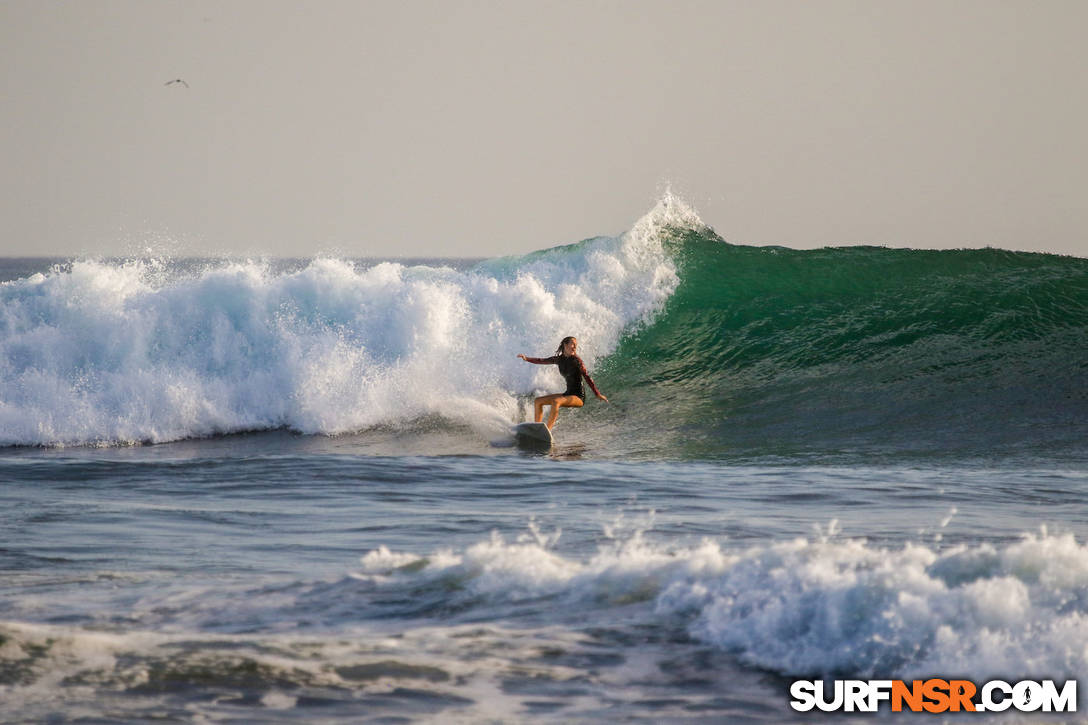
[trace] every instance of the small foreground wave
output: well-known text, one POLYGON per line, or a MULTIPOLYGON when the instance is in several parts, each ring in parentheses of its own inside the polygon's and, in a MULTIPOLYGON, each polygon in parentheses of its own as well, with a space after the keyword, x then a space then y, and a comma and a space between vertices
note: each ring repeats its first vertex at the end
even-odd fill
POLYGON ((650 609, 649 620, 663 626, 683 626, 692 637, 727 652, 745 664, 789 676, 830 675, 907 678, 968 672, 977 678, 1027 679, 1040 676, 1074 678, 1088 671, 1088 548, 1069 535, 1042 532, 1008 545, 960 545, 940 551, 919 542, 892 549, 854 539, 826 536, 735 549, 710 539, 690 548, 655 545, 638 536, 605 548, 585 561, 563 557, 538 535, 509 543, 496 535, 459 553, 446 550, 425 558, 379 549, 367 554, 357 577, 380 589, 409 587, 456 592, 444 605, 453 610, 489 605, 531 610, 542 597, 563 612, 603 611, 643 601, 650 609))
POLYGON ((514 542, 495 535, 459 551, 439 550, 428 557, 379 547, 367 553, 353 575, 331 582, 270 582, 228 595, 212 590, 148 593, 128 611, 111 610, 109 618, 87 624, 0 621, 0 714, 36 719, 53 715, 131 718, 207 716, 295 720, 320 712, 329 717, 383 716, 468 721, 512 717, 587 722, 618 715, 679 721, 711 717, 761 722, 789 721, 787 680, 823 676, 887 679, 969 675, 974 681, 1081 678, 1088 667, 1088 551, 1070 535, 1032 534, 1008 545, 961 545, 941 551, 919 543, 891 549, 834 534, 744 547, 707 540, 687 546, 652 543, 637 532, 614 540, 586 558, 566 556, 554 550, 560 535, 533 527, 514 542))

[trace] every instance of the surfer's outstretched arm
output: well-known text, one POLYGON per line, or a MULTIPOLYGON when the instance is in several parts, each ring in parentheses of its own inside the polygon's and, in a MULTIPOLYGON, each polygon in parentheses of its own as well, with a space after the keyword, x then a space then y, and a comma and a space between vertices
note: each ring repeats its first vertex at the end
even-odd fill
POLYGON ((528 357, 523 354, 519 354, 517 357, 527 362, 535 364, 558 364, 558 356, 554 356, 547 358, 542 358, 528 357))

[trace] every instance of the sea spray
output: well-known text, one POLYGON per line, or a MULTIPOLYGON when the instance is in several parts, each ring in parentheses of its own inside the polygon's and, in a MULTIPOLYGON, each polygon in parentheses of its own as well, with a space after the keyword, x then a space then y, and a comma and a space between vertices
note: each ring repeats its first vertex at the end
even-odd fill
POLYGON ((583 338, 582 354, 590 365, 611 353, 625 331, 650 320, 677 284, 675 269, 661 242, 661 230, 674 222, 688 223, 694 213, 666 198, 626 235, 591 240, 559 252, 482 265, 472 270, 384 263, 368 267, 337 259, 317 259, 294 273, 274 273, 267 264, 248 262, 213 265, 189 275, 164 275, 163 263, 152 260, 121 263, 82 261, 0 286, 0 445, 42 445, 157 442, 243 431, 285 428, 304 433, 334 434, 377 426, 401 425, 433 415, 493 432, 512 421, 518 413, 517 396, 547 390, 555 384, 553 371, 523 365, 517 353, 548 354, 560 338, 571 333, 583 338))

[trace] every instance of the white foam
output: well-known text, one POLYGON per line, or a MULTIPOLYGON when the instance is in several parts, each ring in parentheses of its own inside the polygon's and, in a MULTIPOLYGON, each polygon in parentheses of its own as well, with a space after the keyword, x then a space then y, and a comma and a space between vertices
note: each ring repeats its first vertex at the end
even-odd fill
POLYGON ((46 274, 0 285, 0 444, 72 444, 165 441, 236 431, 287 427, 301 432, 331 434, 402 423, 435 413, 487 431, 501 430, 517 415, 516 395, 554 389, 561 383, 554 369, 524 364, 515 355, 549 356, 564 335, 580 336, 580 352, 589 367, 615 349, 625 329, 649 320, 677 286, 676 270, 662 242, 661 230, 676 224, 701 224, 693 211, 668 195, 626 234, 460 272, 447 268, 383 263, 367 269, 336 259, 317 259, 296 273, 274 274, 266 264, 247 262, 209 268, 185 279, 170 278, 166 265, 153 259, 117 264, 84 260, 46 274))
MULTIPOLYGON (((562 556, 531 536, 510 544, 496 534, 460 553, 447 551, 391 576, 384 585, 395 585, 399 578, 455 579, 462 590, 494 602, 553 596, 563 600, 561 611, 581 612, 638 602, 652 602, 651 619, 686 627, 693 636, 736 655, 744 663, 790 675, 845 673, 865 677, 924 677, 952 673, 980 680, 993 678, 1076 677, 1088 671, 1088 548, 1067 534, 1055 536, 1043 532, 1002 548, 984 544, 939 551, 918 543, 890 549, 858 540, 823 537, 733 549, 711 540, 687 548, 654 545, 639 535, 611 543, 584 561, 562 556)), ((401 561, 387 550, 379 556, 393 564, 401 561)))
POLYGON ((312 587, 243 586, 231 593, 191 589, 154 600, 154 609, 185 613, 164 627, 140 615, 146 604, 111 611, 144 628, 121 631, 0 620, 0 665, 20 674, 16 681, 0 684, 0 699, 10 712, 54 712, 61 702, 69 715, 87 704, 92 717, 108 694, 144 685, 162 662, 201 679, 216 668, 252 663, 265 678, 261 703, 268 709, 293 709, 302 690, 281 687, 285 680, 303 688, 343 688, 380 694, 405 684, 471 697, 500 714, 519 712, 517 692, 498 700, 509 677, 543 676, 552 681, 591 680, 603 699, 587 691, 584 706, 593 711, 624 692, 641 701, 648 681, 661 674, 662 651, 651 640, 666 641, 670 661, 687 651, 674 637, 645 638, 653 628, 685 630, 704 644, 732 653, 741 663, 791 676, 830 674, 879 678, 965 677, 974 681, 1081 677, 1088 666, 1088 548, 1069 535, 1034 534, 1007 545, 975 544, 940 550, 922 544, 888 547, 832 535, 747 546, 709 540, 688 544, 662 544, 637 531, 609 540, 589 556, 566 555, 555 548, 561 537, 536 525, 512 542, 495 535, 459 550, 443 550, 426 557, 381 547, 363 557, 360 586, 325 581, 312 587), (221 634, 223 601, 260 612, 266 630, 221 634), (603 641, 619 664, 597 668, 587 679, 580 654, 600 654, 603 641), (334 601, 350 615, 328 630, 321 609, 334 601), (431 620, 416 605, 435 596, 442 600, 441 615, 431 620), (375 675, 354 679, 347 670, 361 664, 375 675), (543 651, 571 653, 553 662, 540 658, 543 651), (408 618, 393 616, 398 606, 406 606, 408 618), (627 637, 601 638, 608 629, 627 637), (446 672, 432 683, 425 673, 446 672))

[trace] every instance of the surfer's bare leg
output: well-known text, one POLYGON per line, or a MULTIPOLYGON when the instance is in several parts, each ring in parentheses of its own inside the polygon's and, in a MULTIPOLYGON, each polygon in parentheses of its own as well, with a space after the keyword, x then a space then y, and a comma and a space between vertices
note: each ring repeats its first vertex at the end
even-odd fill
POLYGON ((564 395, 559 394, 555 395, 543 396, 535 400, 536 422, 541 422, 543 415, 543 407, 547 405, 551 405, 551 409, 547 426, 550 431, 556 423, 560 407, 573 407, 577 408, 583 406, 583 401, 579 397, 572 395, 564 395))
POLYGON ((556 394, 554 395, 547 395, 536 398, 534 402, 534 413, 535 411, 534 421, 538 423, 542 422, 543 416, 543 410, 545 406, 554 404, 555 400, 564 396, 556 394))

